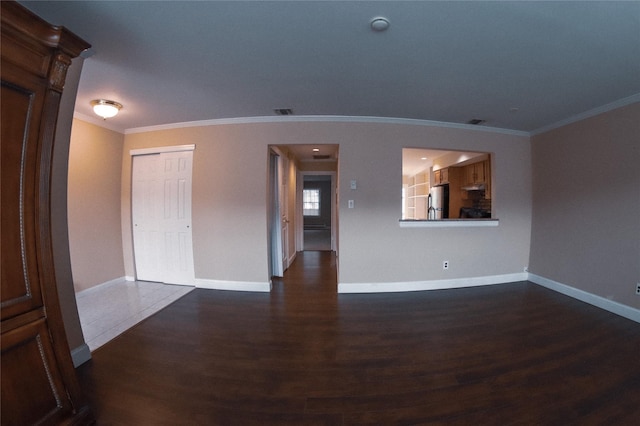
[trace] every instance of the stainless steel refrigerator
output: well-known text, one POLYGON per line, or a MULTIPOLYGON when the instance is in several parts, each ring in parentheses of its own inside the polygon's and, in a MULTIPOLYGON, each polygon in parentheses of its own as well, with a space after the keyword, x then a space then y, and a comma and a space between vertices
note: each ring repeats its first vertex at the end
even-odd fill
POLYGON ((445 219, 449 217, 449 185, 439 185, 431 188, 428 198, 428 207, 427 216, 428 220, 434 220, 445 219))

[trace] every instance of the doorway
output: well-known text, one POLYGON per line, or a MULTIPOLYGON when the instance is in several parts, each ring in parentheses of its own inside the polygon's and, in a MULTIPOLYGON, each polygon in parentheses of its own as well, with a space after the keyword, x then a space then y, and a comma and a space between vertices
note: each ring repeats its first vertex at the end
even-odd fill
POLYGON ((302 245, 303 251, 335 251, 334 244, 334 227, 335 207, 336 201, 334 196, 335 192, 335 186, 334 177, 335 173, 331 172, 319 173, 303 172, 301 175, 303 180, 302 191, 302 245))
POLYGON ((289 266, 293 263, 300 252, 312 250, 320 250, 337 252, 337 239, 338 225, 337 210, 338 200, 337 181, 338 159, 338 145, 281 144, 283 145, 269 145, 268 156, 267 197, 268 253, 269 277, 282 277, 289 266), (318 209, 317 216, 322 221, 310 226, 315 226, 321 235, 315 242, 308 239, 305 247, 303 203, 305 178, 310 181, 323 182, 325 186, 316 204, 318 209), (326 205, 324 213, 319 210, 323 200, 326 205))
POLYGON ((137 280, 158 282, 170 284, 195 285, 193 258, 191 216, 192 199, 191 201, 193 146, 177 147, 154 150, 132 150, 132 216, 134 255, 137 280))

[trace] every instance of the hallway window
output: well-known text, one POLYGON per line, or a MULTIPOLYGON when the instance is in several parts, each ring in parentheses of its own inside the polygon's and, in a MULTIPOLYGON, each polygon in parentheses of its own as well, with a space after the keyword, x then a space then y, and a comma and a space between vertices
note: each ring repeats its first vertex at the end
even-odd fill
POLYGON ((320 189, 303 189, 303 216, 320 216, 320 189))

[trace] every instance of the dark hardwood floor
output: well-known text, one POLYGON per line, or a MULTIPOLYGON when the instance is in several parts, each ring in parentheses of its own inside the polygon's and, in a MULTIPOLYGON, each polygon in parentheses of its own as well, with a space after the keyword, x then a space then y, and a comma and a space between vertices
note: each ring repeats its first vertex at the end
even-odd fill
POLYGON ((305 251, 331 251, 331 228, 327 229, 305 229, 303 233, 303 243, 305 251))
POLYGON ((94 352, 93 360, 77 369, 100 425, 264 425, 457 424, 510 425, 637 425, 640 418, 640 324, 639 324, 527 282, 461 289, 396 294, 336 295, 335 258, 331 252, 301 252, 283 280, 276 280, 271 295, 197 289, 94 352))

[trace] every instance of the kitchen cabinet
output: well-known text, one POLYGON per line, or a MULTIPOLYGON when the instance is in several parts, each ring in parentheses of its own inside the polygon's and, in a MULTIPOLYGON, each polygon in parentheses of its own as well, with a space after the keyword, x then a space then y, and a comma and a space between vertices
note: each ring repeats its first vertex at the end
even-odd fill
POLYGON ((485 175, 486 177, 485 169, 485 165, 486 161, 482 161, 477 163, 471 164, 464 167, 465 184, 474 184, 485 183, 485 175))
POLYGON ((449 183, 449 168, 445 168, 434 171, 434 181, 432 186, 440 185, 449 183))
MULTIPOLYGON (((491 165, 490 160, 483 161, 468 165, 463 167, 463 186, 468 186, 482 184, 484 185, 484 199, 491 199, 491 165)), ((462 197, 469 200, 468 193, 462 197)))
POLYGON ((90 424, 93 420, 76 378, 59 305, 54 267, 51 231, 50 196, 53 144, 60 100, 70 60, 91 46, 64 28, 50 25, 15 2, 1 1, 1 133, 0 146, 2 191, 0 196, 2 208, 1 237, 1 355, 2 371, 1 390, 2 424, 90 424))

